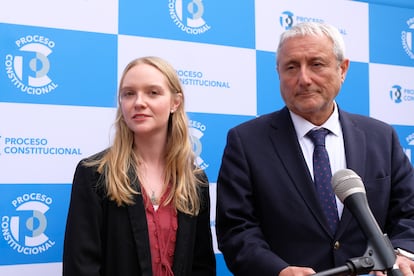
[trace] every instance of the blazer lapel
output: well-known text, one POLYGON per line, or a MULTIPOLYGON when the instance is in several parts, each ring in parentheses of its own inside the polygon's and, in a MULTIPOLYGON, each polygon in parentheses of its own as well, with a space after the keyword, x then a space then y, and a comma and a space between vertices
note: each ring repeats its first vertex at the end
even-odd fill
POLYGON ((137 261, 139 262, 142 274, 140 275, 151 276, 152 274, 152 267, 150 250, 149 237, 148 229, 147 224, 146 214, 140 187, 138 180, 135 173, 133 169, 130 169, 128 173, 130 179, 133 186, 135 186, 137 191, 139 192, 134 198, 135 204, 128 206, 128 211, 133 235, 135 243, 136 243, 138 259, 137 261))
MULTIPOLYGON (((352 119, 347 112, 345 112, 339 109, 339 117, 343 133, 344 144, 346 156, 347 168, 351 169, 355 172, 362 177, 364 173, 365 169, 366 160, 365 151, 366 144, 367 142, 364 133, 352 119)), ((353 216, 350 211, 346 208, 344 208, 342 216, 340 222, 337 235, 341 235, 345 230, 347 226, 350 222, 352 220, 353 216)))
POLYGON ((315 190, 313 181, 305 160, 300 146, 297 137, 288 109, 286 107, 279 112, 273 113, 275 118, 271 120, 272 130, 270 133, 270 138, 275 149, 276 153, 279 157, 292 181, 303 200, 313 214, 314 218, 318 221, 321 226, 328 235, 333 236, 326 221, 315 190), (276 122, 281 122, 277 124, 276 122))
POLYGON ((358 126, 349 116, 349 114, 340 110, 340 120, 343 132, 346 157, 347 167, 353 170, 362 177, 365 170, 366 159, 365 152, 366 145, 367 141, 363 131, 358 126))
POLYGON ((195 233, 195 226, 196 226, 194 218, 187 215, 178 211, 178 216, 177 214, 179 228, 177 230, 176 246, 174 256, 173 269, 174 275, 181 275, 185 274, 185 270, 188 266, 188 260, 193 258, 191 251, 188 249, 193 247, 191 245, 194 238, 190 233, 195 233))
MULTIPOLYGON (((138 261, 140 265, 142 274, 144 276, 152 276, 152 267, 150 251, 149 236, 145 209, 142 196, 139 182, 133 169, 130 169, 128 174, 132 184, 139 193, 134 198, 135 204, 128 207, 128 211, 134 238, 137 248, 138 261)), ((196 227, 195 219, 178 211, 178 225, 174 261, 173 268, 174 275, 183 275, 188 263, 188 260, 192 258, 191 253, 189 249, 194 237, 188 235, 191 233, 195 233, 195 230, 190 230, 196 227)))

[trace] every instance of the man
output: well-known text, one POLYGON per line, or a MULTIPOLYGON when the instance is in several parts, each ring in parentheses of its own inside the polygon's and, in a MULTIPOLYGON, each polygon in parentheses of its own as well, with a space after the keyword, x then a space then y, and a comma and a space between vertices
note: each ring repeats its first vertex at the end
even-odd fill
MULTIPOLYGON (((363 256, 367 248, 367 239, 358 223, 347 208, 332 194, 336 229, 330 228, 314 185, 314 164, 312 159, 315 146, 307 133, 312 130, 322 128, 327 130, 326 143, 330 168, 329 173, 348 168, 356 172, 363 179, 370 207, 382 231, 388 235, 394 248, 403 249, 405 253, 414 252, 414 176, 413 167, 399 144, 397 136, 392 127, 375 119, 348 113, 340 109, 335 100, 344 81, 350 63, 344 54, 344 42, 338 30, 327 24, 313 23, 303 23, 295 26, 281 35, 277 55, 277 71, 279 75, 281 95, 286 105, 283 109, 241 124, 229 131, 218 178, 216 228, 219 247, 230 270, 236 275, 308 275, 343 265, 351 258, 363 256)), ((396 261, 403 275, 413 275, 414 263, 407 257, 398 255, 396 261)))

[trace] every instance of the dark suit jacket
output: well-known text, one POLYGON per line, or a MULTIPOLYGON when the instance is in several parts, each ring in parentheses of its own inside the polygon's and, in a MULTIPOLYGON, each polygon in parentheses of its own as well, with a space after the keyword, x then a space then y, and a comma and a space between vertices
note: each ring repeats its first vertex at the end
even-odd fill
MULTIPOLYGON (((367 240, 349 210, 345 207, 336 236, 331 235, 316 195, 311 177, 302 153, 289 112, 286 107, 281 110, 246 122, 230 130, 218 178, 216 228, 219 247, 230 270, 236 275, 277 275, 284 268, 289 265, 312 267, 316 272, 344 265, 347 259, 362 256, 367 248, 367 240)), ((368 117, 347 113, 340 110, 340 121, 343 131, 347 166, 361 176, 366 188, 369 205, 380 226, 389 236, 394 246, 414 251, 414 178, 412 165, 402 150, 395 132, 391 126, 368 117)))
MULTIPOLYGON (((135 196, 135 205, 124 207, 119 207, 112 201, 107 198, 104 191, 99 183, 103 180, 101 175, 96 172, 96 168, 86 167, 79 163, 76 170, 72 187, 71 200, 67 221, 67 226, 65 235, 63 259, 63 275, 70 276, 127 276, 152 275, 150 250, 148 230, 145 211, 141 194, 135 196)), ((208 186, 202 189, 203 206, 198 216, 194 217, 178 212, 178 226, 173 268, 174 275, 216 275, 215 258, 212 246, 212 240, 210 224, 210 204, 208 186)), ((209 180, 204 175, 207 185, 209 180)))

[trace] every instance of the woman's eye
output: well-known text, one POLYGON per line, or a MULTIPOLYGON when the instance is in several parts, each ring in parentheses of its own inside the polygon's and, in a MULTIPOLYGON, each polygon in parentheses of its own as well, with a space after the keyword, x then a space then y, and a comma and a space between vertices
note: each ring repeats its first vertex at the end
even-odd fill
POLYGON ((124 91, 123 93, 122 91, 121 97, 125 98, 129 98, 134 96, 135 94, 135 92, 131 91, 124 91))
POLYGON ((161 93, 157 90, 152 90, 148 92, 150 93, 148 94, 153 95, 157 95, 161 93))

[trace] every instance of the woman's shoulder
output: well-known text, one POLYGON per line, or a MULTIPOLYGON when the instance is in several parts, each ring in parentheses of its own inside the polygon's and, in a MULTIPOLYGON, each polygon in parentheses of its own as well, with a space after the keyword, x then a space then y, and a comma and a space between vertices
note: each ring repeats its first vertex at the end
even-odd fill
POLYGON ((202 186, 206 186, 209 182, 207 175, 204 170, 198 167, 195 170, 195 174, 199 184, 202 186))
POLYGON ((81 160, 81 162, 89 162, 98 161, 102 159, 107 153, 109 150, 109 148, 107 148, 103 150, 95 153, 86 157, 81 160))
POLYGON ((198 196, 200 197, 201 209, 203 209, 208 208, 210 201, 210 185, 207 174, 204 170, 199 168, 196 172, 197 181, 198 187, 198 196))
POLYGON ((89 156, 84 158, 79 161, 76 167, 74 179, 74 184, 84 183, 82 185, 91 185, 98 191, 103 192, 103 188, 105 187, 104 182, 105 175, 98 169, 108 149, 104 149, 106 150, 101 151, 89 156))

